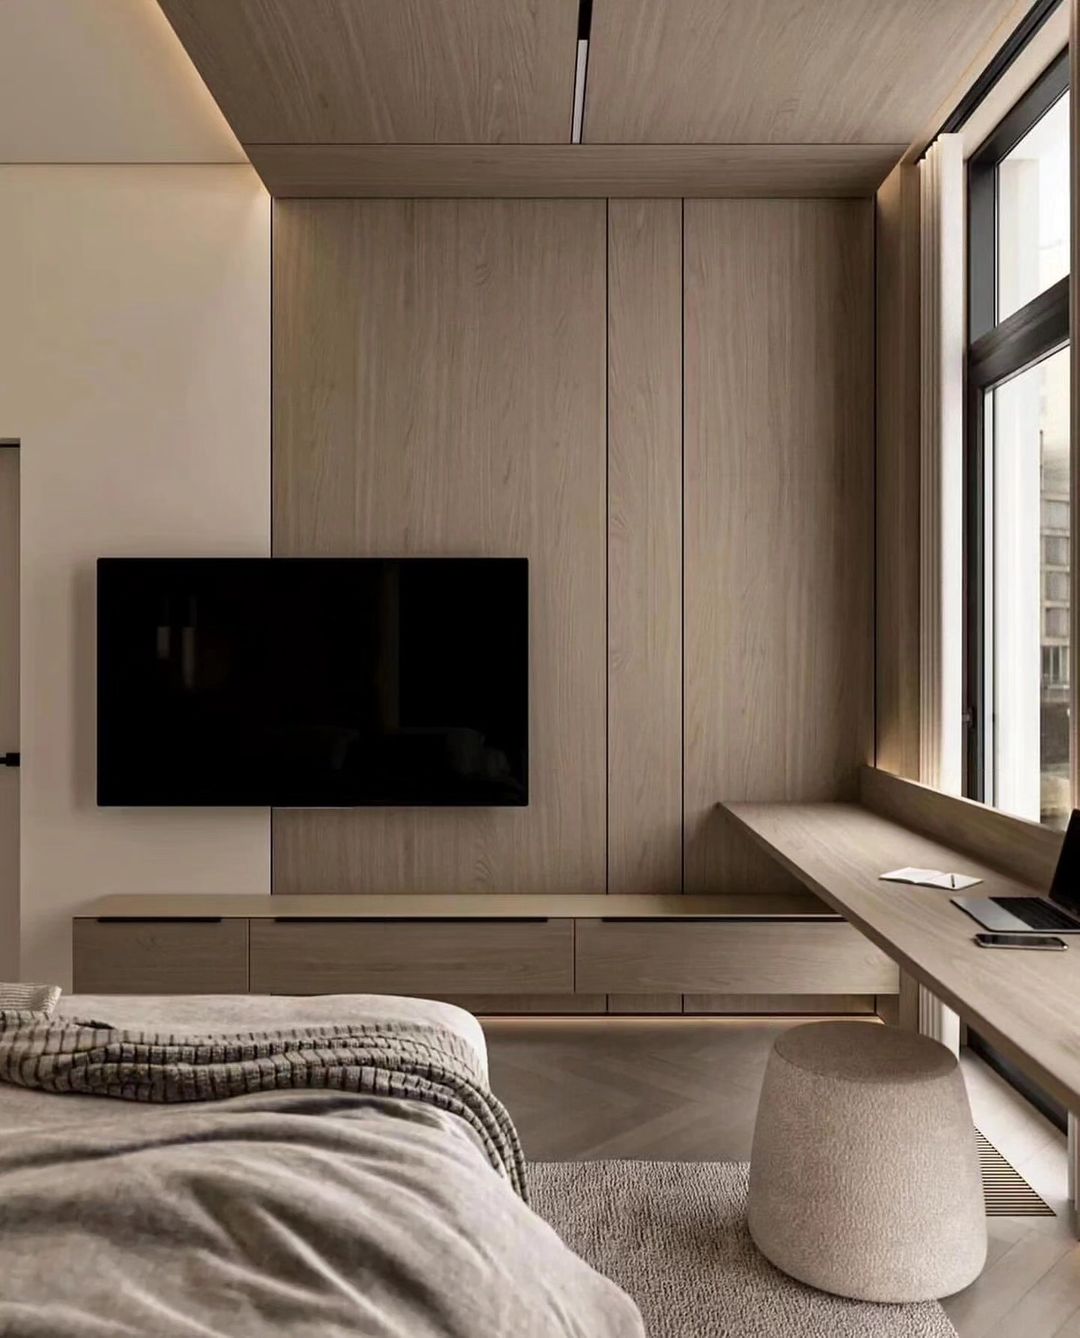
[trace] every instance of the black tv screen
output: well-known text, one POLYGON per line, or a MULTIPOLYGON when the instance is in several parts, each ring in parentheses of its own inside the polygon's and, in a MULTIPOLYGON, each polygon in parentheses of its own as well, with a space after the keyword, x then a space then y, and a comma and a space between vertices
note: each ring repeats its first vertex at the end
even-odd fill
POLYGON ((526 559, 101 559, 98 563, 98 708, 97 781, 99 805, 340 807, 375 805, 525 805, 528 801, 528 571, 526 559))

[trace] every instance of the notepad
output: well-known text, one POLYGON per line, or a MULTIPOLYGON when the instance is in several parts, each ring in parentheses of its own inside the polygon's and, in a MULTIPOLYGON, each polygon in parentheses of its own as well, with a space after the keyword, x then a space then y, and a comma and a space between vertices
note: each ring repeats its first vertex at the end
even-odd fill
POLYGON ((981 879, 957 873, 943 872, 938 870, 912 867, 905 867, 880 875, 881 880, 900 882, 914 885, 927 886, 952 891, 964 889, 980 883, 981 879))

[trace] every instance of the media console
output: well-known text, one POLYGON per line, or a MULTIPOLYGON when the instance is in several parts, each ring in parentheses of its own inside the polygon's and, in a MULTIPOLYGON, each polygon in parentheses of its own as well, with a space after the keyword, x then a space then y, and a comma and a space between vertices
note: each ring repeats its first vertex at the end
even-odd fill
POLYGON ((446 998, 483 995, 659 994, 774 995, 886 995, 898 992, 897 969, 882 952, 813 895, 773 896, 465 895, 429 896, 282 896, 194 895, 115 895, 89 903, 74 921, 74 984, 79 993, 391 993, 446 998))

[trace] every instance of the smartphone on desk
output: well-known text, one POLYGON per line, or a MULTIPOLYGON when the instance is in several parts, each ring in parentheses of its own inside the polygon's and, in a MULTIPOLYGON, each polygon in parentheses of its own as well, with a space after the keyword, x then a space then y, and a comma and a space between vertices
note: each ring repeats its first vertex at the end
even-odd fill
POLYGON ((975 942, 982 948, 1002 948, 1050 951, 1063 951, 1067 946, 1063 939, 1049 934, 990 932, 981 932, 974 935, 975 942))

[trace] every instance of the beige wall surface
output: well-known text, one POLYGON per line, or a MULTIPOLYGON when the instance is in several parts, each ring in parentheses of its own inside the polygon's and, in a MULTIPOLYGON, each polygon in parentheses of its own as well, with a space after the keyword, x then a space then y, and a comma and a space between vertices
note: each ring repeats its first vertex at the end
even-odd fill
POLYGON ((2 0, 0 7, 0 163, 247 162, 245 154, 155 0, 2 0))
POLYGON ((99 810, 95 803, 94 561, 101 555, 263 555, 269 552, 269 200, 250 167, 93 167, 0 167, 0 286, 5 315, 0 325, 0 435, 21 438, 21 900, 23 977, 70 982, 70 915, 90 896, 119 891, 266 892, 269 887, 269 813, 265 810, 99 810))

